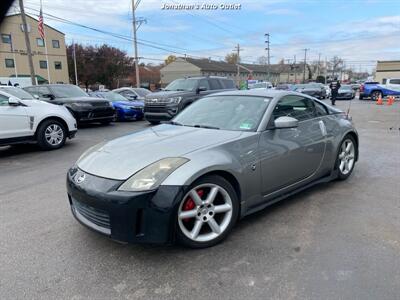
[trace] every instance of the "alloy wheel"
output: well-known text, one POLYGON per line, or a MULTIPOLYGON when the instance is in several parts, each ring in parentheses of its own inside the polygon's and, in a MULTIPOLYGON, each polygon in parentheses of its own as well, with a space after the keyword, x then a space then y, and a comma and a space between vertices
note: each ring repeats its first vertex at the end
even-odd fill
POLYGON ((339 155, 339 163, 338 167, 340 171, 343 175, 345 175, 349 174, 354 166, 355 160, 355 148, 354 143, 349 139, 345 139, 342 144, 339 155))
POLYGON ((222 235, 228 227, 231 221, 233 208, 232 205, 232 200, 227 191, 222 187, 216 184, 209 183, 205 183, 192 188, 185 196, 178 209, 178 223, 181 230, 184 235, 191 240, 197 242, 207 242, 215 239, 222 235))
POLYGON ((49 145, 56 146, 57 146, 62 143, 62 142, 64 138, 64 133, 62 128, 57 124, 51 124, 45 128, 45 137, 46 141, 49 145))

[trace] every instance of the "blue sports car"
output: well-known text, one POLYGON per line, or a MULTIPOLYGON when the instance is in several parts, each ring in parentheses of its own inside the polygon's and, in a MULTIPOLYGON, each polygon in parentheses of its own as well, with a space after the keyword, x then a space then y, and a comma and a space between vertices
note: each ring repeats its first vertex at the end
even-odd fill
POLYGON ((112 104, 116 111, 116 116, 118 121, 137 120, 142 120, 144 115, 143 111, 144 109, 144 102, 137 100, 129 100, 123 96, 117 93, 110 91, 97 91, 93 92, 89 92, 90 96, 103 98, 109 100, 112 104))

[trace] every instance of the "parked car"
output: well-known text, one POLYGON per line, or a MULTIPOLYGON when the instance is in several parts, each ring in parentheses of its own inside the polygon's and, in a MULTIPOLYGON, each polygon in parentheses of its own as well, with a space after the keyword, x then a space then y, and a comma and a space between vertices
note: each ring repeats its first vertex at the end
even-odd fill
POLYGON ((309 83, 305 84, 296 84, 295 87, 295 91, 305 94, 315 97, 319 99, 325 99, 326 97, 326 91, 324 85, 319 83, 309 83))
POLYGON ((390 78, 384 80, 384 83, 380 84, 377 82, 366 82, 361 85, 359 99, 362 100, 366 98, 370 98, 375 101, 380 97, 391 96, 400 96, 400 78, 390 78))
POLYGON ((145 101, 144 115, 146 120, 153 124, 157 124, 161 121, 168 121, 181 111, 201 97, 217 92, 235 89, 235 84, 233 80, 222 77, 211 76, 209 77, 198 77, 177 79, 172 82, 162 91, 147 95, 145 101))
POLYGON ((89 95, 95 97, 99 97, 107 100, 111 102, 116 112, 116 117, 118 121, 138 120, 142 120, 144 115, 144 102, 137 100, 129 100, 122 95, 112 91, 97 91, 93 92, 90 92, 89 95))
POLYGON ((34 99, 30 94, 19 88, 8 86, 4 87, 0 86, 0 146, 22 143, 36 142, 42 149, 47 150, 57 149, 63 146, 67 138, 73 139, 77 131, 77 126, 76 121, 70 113, 67 108, 57 105, 53 105, 46 102, 34 99))
POLYGON ((341 85, 340 90, 339 88, 337 96, 336 98, 337 100, 344 99, 350 100, 355 98, 355 92, 351 85, 341 85))
POLYGON ((152 92, 144 88, 139 88, 125 87, 121 87, 123 88, 114 89, 113 92, 117 93, 123 96, 129 100, 140 100, 144 101, 146 96, 152 92))
POLYGON ((108 124, 114 120, 115 111, 109 101, 97 98, 98 97, 91 97, 77 86, 68 84, 50 84, 46 85, 42 85, 26 87, 23 89, 38 98, 53 104, 57 104, 65 106, 72 114, 74 116, 78 123, 91 122, 99 122, 103 124, 108 124))
POLYGON ((270 82, 256 82, 258 83, 249 84, 248 88, 251 89, 272 89, 273 87, 272 83, 270 82))
POLYGON ((272 90, 243 90, 223 92, 207 96, 186 108, 169 123, 145 129, 95 146, 86 151, 67 173, 67 192, 73 215, 82 224, 115 240, 142 243, 169 243, 177 241, 189 247, 200 248, 217 244, 229 234, 237 220, 304 189, 319 183, 336 179, 345 180, 351 175, 358 157, 358 135, 348 115, 311 97, 292 92, 272 90), (114 163, 122 158, 124 163, 114 163))
POLYGON ((293 84, 278 84, 275 89, 279 90, 294 91, 295 89, 295 85, 293 84))

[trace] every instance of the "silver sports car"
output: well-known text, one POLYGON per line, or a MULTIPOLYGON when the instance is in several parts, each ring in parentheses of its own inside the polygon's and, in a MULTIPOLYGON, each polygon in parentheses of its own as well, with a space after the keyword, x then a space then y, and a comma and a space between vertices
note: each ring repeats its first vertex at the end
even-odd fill
POLYGON ((336 179, 343 180, 350 176, 358 158, 358 135, 348 115, 309 96, 293 92, 274 90, 252 90, 248 91, 231 91, 210 95, 195 102, 184 110, 169 123, 145 129, 95 146, 86 151, 69 171, 67 177, 68 198, 74 217, 88 227, 118 241, 142 243, 170 243, 177 241, 187 246, 196 248, 212 246, 224 239, 239 219, 286 197, 318 183, 336 179))

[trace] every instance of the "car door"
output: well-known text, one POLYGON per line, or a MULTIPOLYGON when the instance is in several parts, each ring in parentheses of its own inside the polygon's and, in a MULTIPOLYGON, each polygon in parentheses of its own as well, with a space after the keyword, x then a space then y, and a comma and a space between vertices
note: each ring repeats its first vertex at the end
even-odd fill
POLYGON ((24 106, 13 106, 9 105, 8 100, 8 96, 0 94, 0 141, 4 139, 17 138, 31 136, 32 132, 30 128, 30 124, 26 109, 24 106))
POLYGON ((262 192, 264 196, 273 193, 302 181, 308 181, 319 168, 325 153, 326 141, 326 129, 320 118, 317 118, 314 101, 306 97, 294 95, 289 95, 281 98, 276 105, 273 111, 270 122, 271 129, 267 130, 261 134, 259 145, 260 160, 262 177, 262 192), (295 118, 299 121, 297 128, 284 128, 278 129, 273 127, 274 120, 283 116, 287 116, 295 118))
POLYGON ((196 98, 197 99, 215 92, 216 91, 211 90, 211 87, 208 80, 206 79, 200 79, 198 83, 198 88, 205 88, 205 90, 204 91, 200 91, 196 98))
POLYGON ((400 95, 400 79, 390 79, 387 84, 388 94, 391 95, 400 95))

